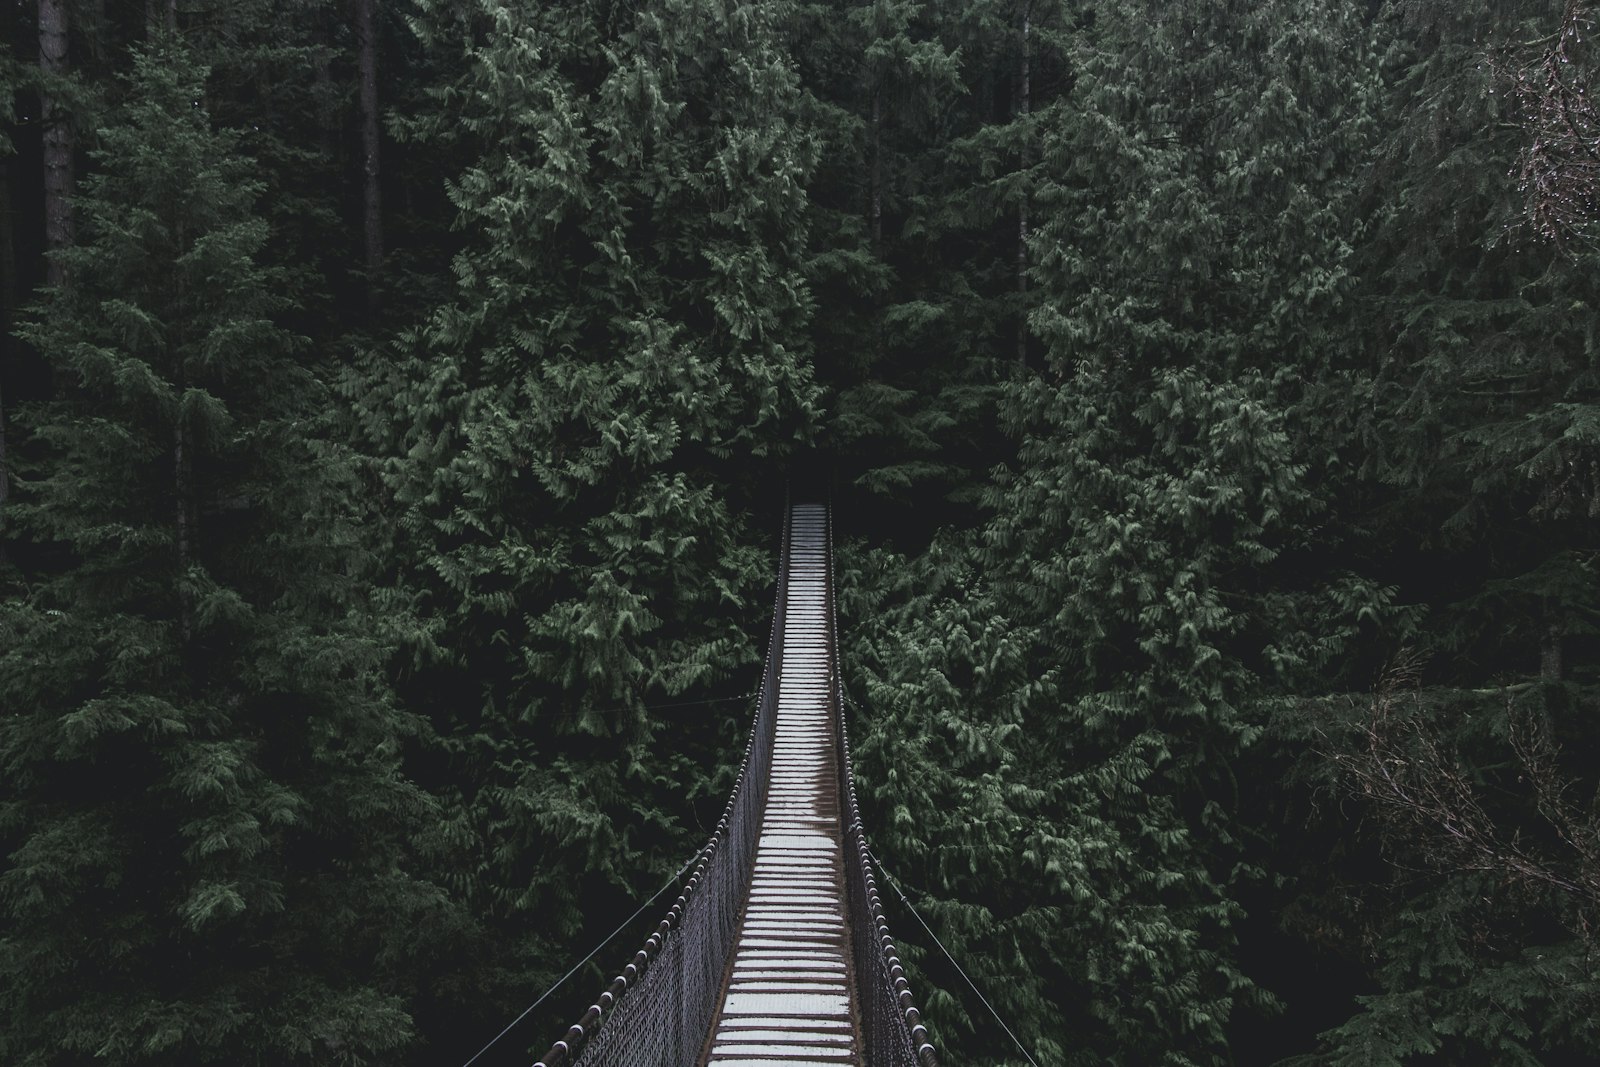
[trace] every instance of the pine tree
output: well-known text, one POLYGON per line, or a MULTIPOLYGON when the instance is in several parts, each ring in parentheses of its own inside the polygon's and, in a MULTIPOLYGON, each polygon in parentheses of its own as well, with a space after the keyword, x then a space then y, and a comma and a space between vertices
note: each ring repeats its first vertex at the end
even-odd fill
MULTIPOLYGON (((1040 1054, 1066 1062, 1225 1063, 1238 1021, 1270 1001, 1241 965, 1235 943, 1250 832, 1231 776, 1260 731, 1259 697, 1325 673, 1369 621, 1388 617, 1391 591, 1321 560, 1318 491, 1343 461, 1314 436, 1331 423, 1323 411, 1353 347, 1338 310, 1355 286, 1347 260, 1360 232, 1353 168, 1370 143, 1377 65, 1355 6, 1217 3, 1131 4, 1078 20, 1066 11, 1030 10, 1034 60, 1061 63, 1071 76, 1010 125, 972 137, 993 155, 1027 135, 987 214, 1017 224, 1016 205, 1030 204, 1028 298, 1042 359, 1003 392, 1000 411, 1018 454, 996 474, 981 542, 942 541, 911 569, 893 614, 851 613, 871 634, 855 668, 875 717, 860 745, 861 774, 884 814, 877 830, 885 852, 909 872, 969 968, 976 968, 1040 1054)), ((957 1021, 952 1045, 992 1055, 1000 1038, 952 1009, 959 990, 928 961, 943 991, 927 998, 930 1017, 957 1021)))
MULTIPOLYGON (((1593 252, 1577 245, 1563 253, 1522 227, 1524 200, 1513 176, 1521 150, 1514 96, 1496 76, 1494 59, 1503 49, 1541 38, 1560 24, 1563 4, 1415 4, 1387 7, 1379 24, 1386 46, 1383 142, 1375 156, 1371 233, 1355 259, 1364 360, 1351 375, 1350 425, 1361 450, 1361 477, 1340 508, 1371 573, 1400 585, 1403 596, 1429 608, 1412 639, 1421 687, 1398 744, 1374 715, 1381 698, 1321 712, 1316 756, 1299 760, 1300 775, 1326 789, 1358 792, 1362 809, 1385 817, 1385 806, 1341 770, 1375 753, 1421 768, 1419 754, 1449 752, 1450 770, 1480 790, 1477 814, 1494 833, 1542 855, 1550 848, 1549 810, 1515 745, 1524 715, 1557 743, 1559 775, 1569 796, 1593 796, 1593 651, 1600 615, 1594 569, 1597 459, 1593 252)), ((1336 876, 1365 894, 1359 957, 1373 961, 1361 1009, 1326 1034, 1316 1063, 1396 1063, 1425 1054, 1444 1062, 1545 1062, 1543 1056, 1593 1057, 1587 904, 1524 882, 1480 856, 1464 862, 1443 845, 1462 835, 1414 812, 1367 847, 1388 844, 1381 865, 1349 863, 1336 876)), ((1450 820, 1475 818, 1464 805, 1450 820)))
MULTIPOLYGON (((74 141, 71 113, 61 106, 62 83, 69 76, 69 6, 65 0, 40 0, 38 7, 39 55, 43 81, 40 102, 43 142, 45 240, 47 248, 53 251, 69 247, 73 239, 74 223, 70 200, 74 169, 74 141)), ((48 268, 48 284, 59 286, 66 282, 64 258, 54 257, 48 268)))
POLYGON ((834 148, 820 177, 815 199, 834 210, 829 256, 818 256, 818 288, 837 312, 818 321, 820 365, 838 392, 828 428, 845 477, 898 510, 909 502, 971 522, 975 475, 1003 454, 992 433, 998 382, 1010 375, 1026 332, 1018 263, 1036 119, 1023 111, 1022 26, 1029 23, 1029 101, 1053 101, 1064 87, 1059 46, 1074 17, 1062 6, 1006 3, 881 2, 820 6, 839 40, 827 36, 805 67, 811 92, 849 118, 830 128, 834 148), (848 209, 855 226, 839 220, 848 209))
POLYGON ((467 168, 450 186, 467 246, 455 261, 459 292, 352 381, 395 502, 396 594, 415 623, 398 667, 401 694, 433 723, 438 742, 418 758, 430 784, 451 797, 451 839, 466 857, 453 887, 494 933, 488 958, 460 964, 504 983, 460 1006, 487 1024, 506 1003, 563 972, 585 922, 601 924, 688 854, 702 833, 692 801, 723 794, 749 708, 740 701, 656 713, 649 706, 739 693, 758 663, 772 569, 770 527, 784 463, 817 420, 806 338, 812 306, 802 269, 807 237, 804 183, 817 153, 802 117, 795 69, 780 47, 781 4, 664 0, 625 11, 603 4, 524 5, 485 1, 464 12, 440 4, 417 22, 431 48, 463 47, 464 71, 406 136, 452 139, 467 168))
POLYGON ((61 255, 73 285, 46 293, 23 332, 56 371, 59 395, 23 408, 18 488, 6 516, 8 537, 31 543, 23 595, 0 606, 0 775, 0 910, 0 1057, 11 1063, 363 1063, 393 1056, 410 1038, 405 985, 414 930, 429 914, 447 922, 433 889, 401 873, 408 838, 427 809, 424 798, 396 775, 396 744, 409 727, 387 704, 363 599, 338 454, 319 440, 324 391, 297 338, 276 323, 292 311, 282 274, 259 264, 267 230, 252 208, 262 189, 230 134, 213 129, 204 106, 206 69, 185 46, 169 38, 134 53, 121 104, 97 133, 94 174, 78 188, 79 242, 61 255))
POLYGON ((1483 51, 1501 41, 1526 39, 1557 20, 1559 5, 1532 3, 1504 9, 1422 4, 1397 12, 1389 24, 1396 40, 1390 73, 1401 118, 1390 131, 1383 162, 1392 175, 1376 213, 1381 222, 1363 267, 1376 364, 1366 377, 1369 417, 1362 422, 1374 482, 1398 487, 1405 506, 1373 515, 1385 541, 1397 544, 1430 575, 1426 597, 1444 608, 1429 626, 1429 645, 1449 652, 1463 681, 1511 669, 1561 681, 1564 645, 1596 637, 1593 517, 1600 513, 1600 382, 1596 369, 1596 337, 1586 309, 1594 304, 1593 255, 1576 248, 1570 257, 1520 228, 1521 201, 1508 173, 1521 146, 1503 90, 1499 96, 1483 51))

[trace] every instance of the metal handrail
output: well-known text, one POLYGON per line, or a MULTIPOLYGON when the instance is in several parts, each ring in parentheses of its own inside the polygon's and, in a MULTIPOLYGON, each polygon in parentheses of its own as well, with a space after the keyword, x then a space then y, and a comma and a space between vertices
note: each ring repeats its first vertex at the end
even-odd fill
MULTIPOLYGON (((772 631, 752 729, 738 777, 715 831, 696 857, 693 871, 673 906, 629 964, 535 1067, 689 1067, 710 1029, 725 967, 737 936, 739 914, 749 891, 770 778, 788 596, 792 508, 786 499, 772 631), (639 1030, 602 1028, 630 1012, 639 1030), (699 929, 694 938, 684 932, 691 924, 699 929)), ((855 792, 839 670, 833 552, 833 508, 826 509, 825 586, 831 723, 837 746, 840 795, 843 799, 845 890, 849 918, 863 1063, 868 1067, 939 1067, 940 1062, 922 1020, 885 919, 855 792)))
MULTIPOLYGON (((789 507, 786 499, 774 610, 764 673, 758 694, 757 707, 741 768, 716 829, 696 856, 693 873, 657 929, 578 1021, 573 1024, 534 1067, 572 1067, 586 1063, 585 1053, 606 1023, 612 1019, 625 995, 641 983, 667 944, 680 931, 686 916, 702 902, 699 891, 709 870, 731 836, 740 839, 734 841, 735 860, 741 865, 741 880, 747 888, 754 862, 755 833, 744 827, 734 827, 735 814, 751 789, 761 794, 751 805, 758 812, 764 805, 776 718, 777 679, 782 659, 782 624, 786 613, 789 560, 789 507)), ((688 1023, 679 1016, 680 1028, 688 1023)))
POLYGON ((837 611, 833 573, 833 507, 829 503, 827 528, 829 659, 831 674, 831 707, 839 756, 838 763, 846 833, 846 893, 852 921, 858 999, 864 1014, 860 1028, 865 1048, 864 1062, 870 1066, 939 1067, 940 1060, 923 1023, 886 920, 870 862, 870 851, 858 807, 844 713, 837 647, 837 611))

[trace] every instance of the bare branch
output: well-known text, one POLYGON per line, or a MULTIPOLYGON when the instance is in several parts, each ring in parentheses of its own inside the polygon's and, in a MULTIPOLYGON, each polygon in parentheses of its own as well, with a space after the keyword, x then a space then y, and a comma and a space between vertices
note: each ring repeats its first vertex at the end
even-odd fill
POLYGON ((1563 247, 1571 240, 1589 234, 1600 213, 1600 115, 1589 91, 1590 73, 1583 41, 1594 32, 1594 21, 1581 0, 1568 0, 1558 30, 1540 41, 1508 47, 1488 57, 1497 81, 1508 89, 1518 123, 1526 135, 1513 172, 1525 201, 1524 220, 1538 235, 1563 247))
POLYGON ((1322 732, 1323 753, 1347 774, 1352 793, 1369 803, 1380 817, 1395 849, 1438 872, 1485 871, 1524 888, 1555 890, 1579 902, 1574 931, 1586 938, 1592 931, 1590 909, 1600 908, 1600 819, 1592 805, 1586 810, 1571 800, 1577 784, 1560 765, 1559 748, 1542 716, 1519 707, 1515 698, 1507 696, 1509 735, 1520 784, 1526 787, 1540 816, 1554 831, 1555 841, 1537 833, 1532 843, 1509 815, 1492 807, 1461 756, 1426 713, 1419 682, 1421 666, 1414 656, 1403 655, 1383 673, 1354 741, 1337 742, 1322 732))

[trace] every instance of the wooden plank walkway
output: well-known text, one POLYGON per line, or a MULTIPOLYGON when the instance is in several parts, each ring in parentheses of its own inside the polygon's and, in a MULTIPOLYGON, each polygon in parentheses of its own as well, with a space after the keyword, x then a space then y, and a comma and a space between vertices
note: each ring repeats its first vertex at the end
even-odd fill
POLYGON ((790 519, 790 567, 772 771, 749 898, 737 941, 732 970, 705 1061, 711 1067, 836 1067, 859 1064, 843 880, 837 766, 829 708, 828 547, 824 506, 794 505, 790 519))

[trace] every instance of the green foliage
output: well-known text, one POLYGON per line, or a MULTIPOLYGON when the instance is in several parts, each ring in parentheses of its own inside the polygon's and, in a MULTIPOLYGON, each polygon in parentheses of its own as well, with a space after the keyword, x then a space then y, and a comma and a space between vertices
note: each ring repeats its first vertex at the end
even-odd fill
POLYGON ((725 792, 747 708, 735 700, 694 715, 651 713, 649 706, 749 689, 773 571, 767 521, 751 526, 741 501, 777 501, 759 484, 815 426, 817 393, 804 343, 812 306, 804 274, 808 178, 817 150, 802 116, 795 71, 777 43, 783 5, 672 2, 621 12, 597 3, 526 9, 494 3, 421 11, 416 28, 436 48, 462 47, 461 76, 438 90, 438 110, 414 123, 407 136, 448 139, 471 161, 449 187, 468 246, 454 260, 459 291, 393 349, 373 352, 350 385, 393 500, 395 595, 405 626, 397 668, 400 699, 428 717, 436 733, 416 770, 445 795, 456 842, 445 876, 496 934, 492 951, 522 983, 547 982, 563 972, 588 922, 598 928, 638 890, 675 868, 704 832, 691 800, 725 792))
MULTIPOLYGON (((1488 12, 1422 3, 1395 14, 1387 74, 1404 109, 1380 158, 1392 176, 1376 203, 1379 225, 1366 252, 1364 305, 1384 355, 1359 386, 1370 398, 1358 426, 1370 478, 1402 488, 1391 500, 1405 502, 1374 514, 1381 537, 1463 566, 1442 566, 1439 588, 1429 591, 1443 608, 1427 635, 1430 646, 1452 650, 1468 679, 1488 678, 1513 648, 1527 671, 1550 649, 1593 632, 1597 607, 1587 575, 1596 548, 1592 518, 1597 512, 1597 368, 1592 253, 1567 256, 1519 231, 1516 189, 1498 178, 1519 152, 1518 132, 1477 57, 1488 12)), ((1495 42, 1533 35, 1558 14, 1553 4, 1516 4, 1494 17, 1495 42)))
MULTIPOLYGON (((1232 958, 1232 884, 1245 873, 1229 768, 1252 735, 1240 706, 1260 685, 1249 666, 1282 659, 1293 635, 1256 626, 1247 607, 1311 503, 1282 418, 1262 380, 1217 386, 1188 371, 1168 372, 1143 386, 1083 372, 1058 388, 1036 381, 1017 389, 1012 404, 1020 465, 996 486, 984 548, 939 542, 921 560, 868 556, 862 585, 844 598, 856 690, 873 714, 859 745, 857 765, 883 850, 923 891, 944 936, 1040 1055, 1058 1062, 1223 1062, 1227 1021, 1239 1002, 1261 1002, 1232 958)), ((973 1056, 996 1040, 960 1003, 937 963, 928 963, 941 984, 925 1001, 943 1039, 973 1056)))
POLYGON ((1377 68, 1357 12, 1349 4, 1245 4, 1215 0, 1181 7, 1135 3, 1098 13, 1091 28, 1074 41, 1075 84, 1043 132, 1036 195, 1043 217, 1034 238, 1035 276, 1045 295, 1031 318, 1060 374, 1082 362, 1185 365, 1223 370, 1288 368, 1313 381, 1335 347, 1339 311, 1350 290, 1349 256, 1362 230, 1351 201, 1361 179, 1357 165, 1372 137, 1377 68))
POLYGON ((1015 5, 877 2, 858 5, 813 4, 797 49, 809 89, 824 111, 821 127, 829 147, 815 194, 827 247, 812 260, 812 276, 830 314, 816 320, 818 365, 836 395, 829 410, 828 440, 839 456, 841 476, 885 502, 941 506, 948 499, 966 523, 993 443, 997 383, 1015 362, 1018 322, 1017 237, 1018 173, 1032 132, 1011 98, 1022 9, 1015 5), (818 32, 830 43, 817 49, 818 32))
POLYGON ((124 1063, 369 1062, 408 1041, 404 992, 411 924, 443 909, 437 893, 399 868, 427 800, 395 775, 395 743, 411 727, 385 702, 343 511, 338 458, 313 432, 322 391, 295 338, 275 323, 288 310, 277 272, 257 261, 267 235, 251 206, 261 190, 228 134, 214 130, 200 102, 206 71, 184 47, 165 41, 134 55, 126 103, 98 133, 97 172, 79 189, 80 243, 63 254, 72 284, 40 301, 24 331, 63 383, 58 397, 19 412, 27 437, 7 530, 38 546, 19 595, 0 608, 0 760, 6 784, 0 807, 0 899, 7 921, 0 947, 0 1049, 9 1063, 54 1065, 98 1056, 124 1063))
MULTIPOLYGON (((1034 3, 1029 0, 668 0, 379 4, 385 267, 376 287, 358 266, 364 188, 352 31, 328 0, 71 6, 71 74, 41 84, 28 9, 6 23, 1 305, 9 316, 38 276, 36 89, 49 89, 74 118, 82 183, 67 286, 41 294, 1 365, 12 484, 0 561, 0 1061, 425 1062, 473 1051, 701 841, 731 782, 768 612, 774 524, 785 471, 832 463, 844 552, 844 654, 862 794, 876 843, 942 937, 1044 1063, 1551 1063, 1594 1059, 1591 905, 1535 781, 1564 783, 1568 836, 1586 843, 1593 760, 1600 448, 1592 249, 1535 241, 1515 174, 1539 129, 1495 72, 1563 24, 1556 0, 1034 3), (1562 889, 1451 850, 1449 828, 1362 785, 1373 751, 1471 787, 1444 806, 1571 884, 1562 889), (1373 678, 1417 649, 1416 706, 1375 750, 1373 678), (1515 736, 1526 710, 1555 743, 1554 777, 1535 775, 1515 736)), ((920 1000, 949 1058, 1001 1062, 1005 1041, 905 915, 892 916, 920 1000)), ((605 957, 506 1046, 538 1043, 587 1005, 605 957)))
POLYGON ((1594 740, 1588 725, 1595 698, 1580 687, 1521 685, 1503 690, 1417 690, 1415 669, 1391 668, 1374 697, 1360 701, 1311 700, 1284 710, 1275 732, 1298 752, 1292 785, 1319 793, 1354 788, 1363 798, 1372 819, 1354 830, 1324 815, 1313 829, 1381 848, 1388 862, 1373 869, 1341 860, 1316 872, 1317 881, 1348 887, 1325 901, 1371 954, 1373 985, 1358 998, 1359 1010, 1323 1035, 1321 1051, 1294 1059, 1297 1064, 1436 1062, 1544 1063, 1586 1058, 1593 1050, 1595 869, 1594 740))

